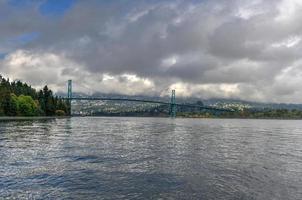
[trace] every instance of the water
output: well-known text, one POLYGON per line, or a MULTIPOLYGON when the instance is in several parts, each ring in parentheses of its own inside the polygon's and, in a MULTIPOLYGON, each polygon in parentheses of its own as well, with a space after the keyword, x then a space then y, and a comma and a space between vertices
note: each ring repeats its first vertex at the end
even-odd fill
POLYGON ((0 122, 0 199, 298 199, 302 199, 302 121, 246 120, 177 119, 153 118, 72 118, 66 119, 30 121, 0 122))

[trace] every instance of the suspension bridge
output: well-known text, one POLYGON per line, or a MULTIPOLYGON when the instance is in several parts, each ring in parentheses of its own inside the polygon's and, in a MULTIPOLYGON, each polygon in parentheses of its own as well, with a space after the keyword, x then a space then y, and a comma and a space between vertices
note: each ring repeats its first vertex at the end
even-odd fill
POLYGON ((124 101, 132 102, 151 103, 170 106, 169 107, 169 111, 170 117, 175 118, 176 116, 177 111, 177 107, 189 107, 198 108, 201 110, 208 110, 222 112, 233 112, 233 110, 229 109, 220 108, 211 106, 206 106, 194 104, 176 103, 176 94, 175 90, 172 90, 170 101, 170 102, 151 100, 145 99, 125 98, 117 98, 97 97, 74 97, 72 91, 72 80, 68 80, 68 84, 67 89, 68 90, 67 94, 67 98, 63 98, 63 99, 68 100, 71 110, 71 101, 73 100, 77 100, 98 101, 121 101, 126 102, 124 101))

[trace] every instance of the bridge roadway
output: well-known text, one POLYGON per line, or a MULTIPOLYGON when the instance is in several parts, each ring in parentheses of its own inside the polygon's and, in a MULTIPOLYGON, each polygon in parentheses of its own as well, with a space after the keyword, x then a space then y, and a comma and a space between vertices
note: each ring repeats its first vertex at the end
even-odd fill
MULTIPOLYGON (((150 103, 166 105, 171 105, 171 103, 170 102, 158 101, 153 100, 135 99, 117 98, 96 97, 95 97, 73 97, 69 98, 64 98, 62 99, 69 100, 79 100, 98 101, 98 100, 105 101, 124 101, 135 102, 150 103)), ((229 109, 218 108, 210 106, 202 106, 195 104, 185 104, 175 103, 174 105, 182 107, 191 107, 203 109, 208 110, 218 111, 227 112, 234 112, 233 110, 229 109)))

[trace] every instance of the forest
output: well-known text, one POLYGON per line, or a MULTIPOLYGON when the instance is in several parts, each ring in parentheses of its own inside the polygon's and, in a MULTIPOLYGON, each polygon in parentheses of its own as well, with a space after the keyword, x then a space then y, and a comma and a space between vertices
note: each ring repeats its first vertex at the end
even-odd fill
POLYGON ((52 91, 46 86, 41 90, 37 91, 29 85, 20 81, 12 81, 12 82, 8 79, 6 79, 0 75, 0 116, 65 116, 70 115, 69 102, 54 95, 52 91))

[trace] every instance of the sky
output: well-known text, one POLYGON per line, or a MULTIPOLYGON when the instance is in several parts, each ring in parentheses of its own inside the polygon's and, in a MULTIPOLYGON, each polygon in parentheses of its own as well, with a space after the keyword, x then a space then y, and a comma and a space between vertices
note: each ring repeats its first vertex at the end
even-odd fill
POLYGON ((162 96, 169 95, 171 90, 175 88, 177 96, 206 98, 227 98, 266 102, 302 103, 302 0, 111 0, 0 0, 0 74, 13 80, 23 80, 37 88, 47 84, 56 92, 65 92, 67 79, 73 79, 74 91, 90 94, 97 92, 136 95, 162 96))

